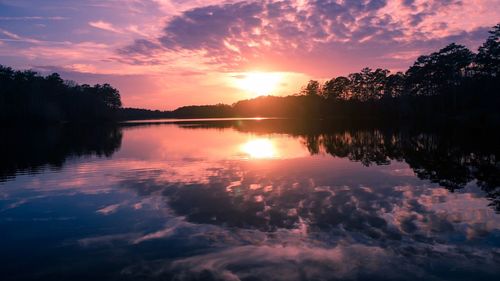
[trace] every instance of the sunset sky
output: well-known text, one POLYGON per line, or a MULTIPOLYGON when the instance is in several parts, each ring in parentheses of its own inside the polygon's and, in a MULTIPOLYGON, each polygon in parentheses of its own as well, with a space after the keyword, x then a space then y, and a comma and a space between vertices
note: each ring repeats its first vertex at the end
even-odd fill
POLYGON ((177 0, 0 0, 0 64, 20 69, 33 69, 44 74, 59 72, 64 79, 74 80, 80 83, 109 83, 119 89, 125 106, 158 109, 172 109, 182 105, 197 104, 230 103, 264 94, 284 95, 294 93, 309 79, 323 80, 356 71, 366 66, 387 68, 393 71, 404 70, 420 55, 434 51, 452 42, 463 44, 475 51, 486 38, 488 29, 500 22, 500 0, 392 0, 343 0, 251 1, 177 0))

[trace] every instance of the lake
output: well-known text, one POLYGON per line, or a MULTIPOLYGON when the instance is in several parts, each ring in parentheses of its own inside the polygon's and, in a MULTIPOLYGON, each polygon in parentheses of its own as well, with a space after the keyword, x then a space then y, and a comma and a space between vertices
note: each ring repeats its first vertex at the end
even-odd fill
POLYGON ((224 120, 184 120, 127 123, 115 126, 65 126, 46 128, 3 129, 1 141, 0 188, 0 280, 9 280, 500 280, 500 141, 495 132, 458 128, 435 129, 414 127, 391 129, 377 127, 331 124, 325 121, 304 121, 276 119, 224 120))

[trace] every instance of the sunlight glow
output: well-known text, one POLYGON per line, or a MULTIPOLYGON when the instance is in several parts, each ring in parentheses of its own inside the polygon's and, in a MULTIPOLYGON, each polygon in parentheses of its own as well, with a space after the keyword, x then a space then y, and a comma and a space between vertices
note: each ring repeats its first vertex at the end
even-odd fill
POLYGON ((283 79, 283 73, 265 72, 247 72, 236 76, 235 86, 245 91, 257 96, 262 95, 273 94, 278 88, 283 79))
POLYGON ((254 139, 249 141, 242 145, 241 150, 251 158, 261 159, 268 158, 273 158, 277 156, 277 151, 272 141, 268 139, 260 138, 258 139, 254 139))

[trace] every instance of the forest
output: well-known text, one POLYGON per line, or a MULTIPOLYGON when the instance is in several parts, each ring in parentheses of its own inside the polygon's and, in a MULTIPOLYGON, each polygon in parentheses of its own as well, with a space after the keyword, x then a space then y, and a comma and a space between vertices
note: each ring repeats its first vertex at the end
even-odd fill
POLYGON ((263 96, 248 100, 239 101, 231 105, 224 104, 184 106, 172 111, 163 111, 132 108, 122 108, 119 91, 108 84, 100 85, 80 85, 71 81, 65 81, 56 73, 44 77, 31 70, 23 71, 16 71, 8 67, 0 66, 0 121, 80 122, 168 118, 262 117, 308 118, 363 120, 384 120, 455 121, 479 124, 496 124, 500 122, 500 24, 496 24, 489 32, 489 36, 475 53, 464 46, 453 43, 433 53, 421 56, 404 72, 391 73, 388 69, 364 68, 359 72, 333 78, 322 83, 311 79, 297 94, 286 96, 263 96))
POLYGON ((98 84, 91 86, 86 84, 80 85, 73 81, 64 81, 57 72, 46 76, 42 76, 33 70, 19 71, 0 65, 0 121, 8 122, 37 123, 86 122, 116 121, 117 112, 122 105, 119 91, 108 84, 98 84))

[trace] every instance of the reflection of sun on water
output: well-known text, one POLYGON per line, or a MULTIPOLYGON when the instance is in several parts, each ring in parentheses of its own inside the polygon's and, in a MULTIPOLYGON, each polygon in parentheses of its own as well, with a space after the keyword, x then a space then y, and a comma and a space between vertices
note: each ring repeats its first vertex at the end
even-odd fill
POLYGON ((273 142, 268 139, 259 138, 249 141, 242 145, 241 150, 251 158, 255 158, 260 159, 277 157, 277 152, 275 148, 273 142))

